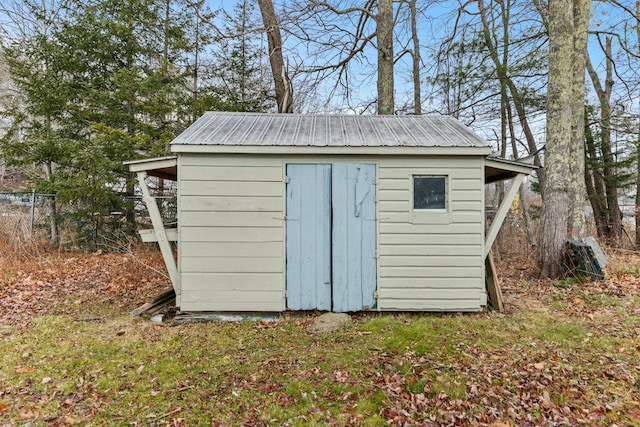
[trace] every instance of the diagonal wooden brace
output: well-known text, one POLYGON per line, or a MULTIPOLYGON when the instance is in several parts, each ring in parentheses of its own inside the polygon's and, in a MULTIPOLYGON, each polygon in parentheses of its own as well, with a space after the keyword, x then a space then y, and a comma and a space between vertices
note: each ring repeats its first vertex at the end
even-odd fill
POLYGON ((484 256, 486 258, 491 250, 493 244, 502 225, 512 203, 523 181, 525 174, 521 173, 514 177, 511 187, 505 196, 486 234, 484 249, 484 256))
POLYGON ((145 171, 138 171, 137 174, 138 181, 142 191, 144 201, 147 207, 158 243, 167 269, 174 289, 177 295, 179 292, 178 273, 175 260, 172 251, 156 200, 152 197, 148 186, 146 182, 147 174, 145 171))

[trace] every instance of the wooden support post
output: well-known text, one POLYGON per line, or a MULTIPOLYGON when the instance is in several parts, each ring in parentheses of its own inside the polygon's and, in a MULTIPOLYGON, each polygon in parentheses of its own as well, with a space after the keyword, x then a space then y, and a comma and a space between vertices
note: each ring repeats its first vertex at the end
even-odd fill
POLYGON ((502 293, 493 258, 491 251, 485 260, 486 280, 486 284, 492 308, 499 312, 504 312, 504 305, 502 293))
POLYGON ((489 254, 493 244, 508 212, 513 201, 526 174, 518 174, 513 180, 511 187, 505 196, 499 208, 498 209, 486 235, 484 251, 485 259, 489 254))
POLYGON ((148 209, 157 240, 175 292, 179 295, 179 288, 178 273, 175 260, 173 254, 161 216, 158 206, 154 197, 152 197, 146 182, 147 173, 144 171, 137 171, 137 178, 143 194, 143 198, 148 209))

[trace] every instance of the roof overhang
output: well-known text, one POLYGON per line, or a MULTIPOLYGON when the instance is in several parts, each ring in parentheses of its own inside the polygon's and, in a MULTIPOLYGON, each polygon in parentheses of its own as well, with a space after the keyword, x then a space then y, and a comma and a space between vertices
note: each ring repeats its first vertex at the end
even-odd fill
POLYGON ((129 161, 123 163, 128 166, 130 171, 135 173, 144 171, 150 176, 177 181, 177 156, 168 156, 164 157, 129 161))
POLYGON ((491 153, 491 147, 458 147, 390 146, 292 146, 257 145, 222 145, 172 144, 171 151, 175 153, 229 154, 249 154, 312 155, 410 155, 462 155, 485 156, 491 153))
POLYGON ((504 196, 485 235, 484 256, 488 256, 500 229, 525 177, 535 170, 537 166, 531 164, 526 161, 532 159, 520 160, 509 160, 492 156, 485 159, 485 183, 490 183, 513 178, 513 180, 510 187, 504 196))
POLYGON ((530 174, 539 167, 524 161, 511 160, 495 157, 488 157, 485 161, 485 183, 491 183, 504 180, 511 179, 520 174, 530 175, 530 174))
MULTIPOLYGON (((291 147, 269 146, 258 147, 254 146, 215 146, 186 145, 172 147, 173 152, 196 153, 229 154, 336 154, 351 155, 355 154, 372 155, 487 155, 482 148, 456 147, 455 149, 442 147, 291 147)), ((539 167, 522 161, 509 160, 495 157, 485 159, 485 184, 513 178, 519 174, 528 175, 539 167)), ((156 158, 129 161, 125 162, 131 172, 145 171, 148 175, 177 181, 177 155, 156 158)))

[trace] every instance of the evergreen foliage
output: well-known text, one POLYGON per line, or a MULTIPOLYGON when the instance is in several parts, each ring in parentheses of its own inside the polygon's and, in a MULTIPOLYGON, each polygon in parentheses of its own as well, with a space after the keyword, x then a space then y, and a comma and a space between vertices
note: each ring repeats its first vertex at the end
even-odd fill
POLYGON ((269 71, 263 66, 262 61, 266 54, 265 49, 257 42, 261 41, 255 37, 261 29, 256 16, 257 10, 255 2, 242 0, 235 5, 232 15, 223 11, 226 24, 223 30, 224 37, 218 37, 219 50, 213 55, 216 60, 211 74, 216 83, 212 87, 214 95, 224 102, 227 111, 265 112, 273 111, 275 107, 275 97, 269 94, 269 71))
MULTIPOLYGON (((391 13, 380 17, 379 2, 293 0, 285 2, 239 0, 224 3, 220 10, 211 11, 206 0, 50 0, 12 0, 0 4, 0 44, 11 80, 9 89, 0 68, 0 155, 5 166, 20 168, 27 179, 25 189, 56 195, 49 206, 54 213, 50 226, 52 244, 57 244, 59 222, 70 223, 74 242, 92 248, 118 231, 134 232, 134 183, 122 161, 167 155, 169 142, 203 113, 211 110, 267 112, 277 110, 267 34, 277 26, 277 78, 291 73, 297 86, 281 81, 280 100, 287 98, 287 112, 295 93, 296 110, 305 112, 304 99, 317 110, 373 112, 377 94, 373 84, 382 61, 386 63, 384 82, 399 81, 409 62, 409 2, 392 2, 391 13), (259 5, 270 5, 268 16, 272 25, 262 23, 259 5), (381 45, 377 31, 384 27, 388 37, 381 45), (388 57, 374 58, 384 47, 388 57)), ((539 166, 549 166, 549 141, 556 137, 542 123, 548 110, 549 26, 549 2, 538 0, 480 0, 469 2, 418 2, 417 25, 424 36, 419 43, 431 60, 418 63, 411 75, 424 85, 423 112, 454 115, 495 141, 501 155, 517 157, 532 155, 539 166)), ((634 181, 640 191, 638 168, 638 40, 640 36, 639 11, 617 0, 599 3, 597 8, 581 7, 591 40, 588 53, 602 48, 603 63, 586 63, 594 93, 586 93, 587 103, 598 103, 586 125, 584 153, 572 141, 571 171, 586 158, 585 180, 594 210, 602 214, 597 231, 616 245, 624 239, 617 191, 634 181)), ((403 91, 397 86, 387 112, 401 112, 403 91)), ((572 112, 582 112, 583 96, 572 96, 572 112)), ((582 205, 582 188, 571 193, 571 206, 582 205)), ((579 135, 581 119, 573 118, 572 136, 579 135)), ((546 167, 537 170, 540 188, 544 188, 546 167)), ((574 76, 582 78, 580 66, 574 76)), ((637 221, 640 225, 640 200, 637 221)))
POLYGON ((188 38, 190 18, 185 7, 169 0, 113 0, 108 2, 71 0, 66 5, 64 19, 46 23, 46 30, 17 38, 3 49, 12 79, 20 94, 1 114, 10 119, 11 126, 0 141, 0 148, 5 164, 23 167, 36 191, 55 194, 57 203, 63 205, 58 220, 68 219, 73 231, 75 243, 93 249, 105 239, 113 241, 115 233, 132 234, 135 229, 134 188, 132 177, 122 162, 128 160, 166 155, 171 140, 205 110, 262 111, 270 106, 269 89, 261 79, 260 51, 252 40, 256 33, 247 31, 252 8, 245 2, 230 21, 232 29, 243 35, 238 39, 219 41, 220 49, 212 77, 196 90, 188 90, 195 72, 184 65, 190 56, 204 54, 193 49, 203 49, 188 38))

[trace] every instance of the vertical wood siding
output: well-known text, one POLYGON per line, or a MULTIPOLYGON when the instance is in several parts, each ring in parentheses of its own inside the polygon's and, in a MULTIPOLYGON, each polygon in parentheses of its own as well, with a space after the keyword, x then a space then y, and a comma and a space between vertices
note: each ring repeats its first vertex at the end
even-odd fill
POLYGON ((331 164, 290 164, 286 167, 288 180, 287 191, 287 271, 286 276, 287 308, 293 310, 331 310, 332 282, 331 259, 331 164))
POLYGON ((215 156, 182 154, 179 158, 179 259, 182 291, 180 297, 181 311, 284 311, 284 202, 283 163, 281 159, 249 156, 215 156))
POLYGON ((375 164, 334 163, 330 164, 287 164, 287 307, 293 310, 331 310, 337 312, 347 312, 371 309, 375 304, 376 281, 377 275, 375 253, 376 246, 375 201, 375 164))
POLYGON ((333 167, 332 194, 333 217, 332 234, 333 284, 333 310, 337 312, 359 311, 372 308, 375 304, 376 280, 376 259, 375 188, 374 183, 376 166, 372 164, 353 164, 335 163, 333 167))
POLYGON ((379 259, 378 308, 383 311, 404 310, 445 311, 476 311, 486 304, 484 281, 483 243, 484 229, 484 173, 482 160, 478 157, 436 157, 432 158, 387 158, 380 160, 378 172, 379 259), (448 176, 448 208, 446 212, 413 211, 412 179, 413 175, 427 175, 448 176))

